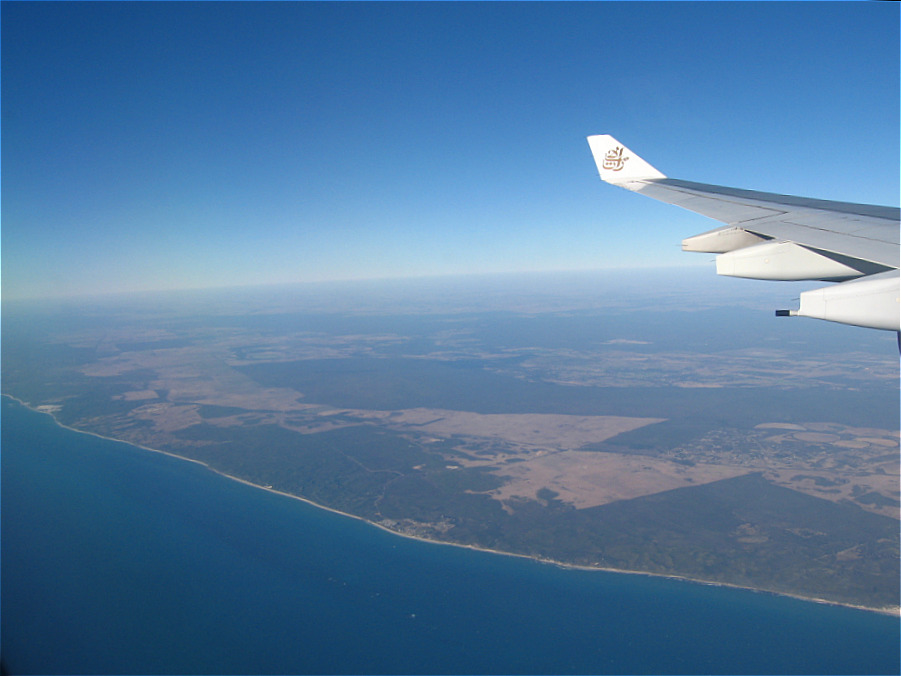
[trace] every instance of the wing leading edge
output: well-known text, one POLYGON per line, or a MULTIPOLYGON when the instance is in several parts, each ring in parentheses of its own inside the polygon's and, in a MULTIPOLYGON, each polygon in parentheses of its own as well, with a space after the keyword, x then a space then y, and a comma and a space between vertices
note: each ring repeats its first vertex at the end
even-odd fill
POLYGON ((719 275, 772 280, 819 280, 839 283, 800 294, 800 309, 776 312, 780 316, 804 316, 853 325, 899 332, 901 345, 901 327, 899 265, 899 208, 820 200, 717 186, 669 178, 607 134, 587 137, 599 174, 604 181, 666 203, 673 204, 726 224, 682 241, 683 251, 717 253, 716 266, 719 275))

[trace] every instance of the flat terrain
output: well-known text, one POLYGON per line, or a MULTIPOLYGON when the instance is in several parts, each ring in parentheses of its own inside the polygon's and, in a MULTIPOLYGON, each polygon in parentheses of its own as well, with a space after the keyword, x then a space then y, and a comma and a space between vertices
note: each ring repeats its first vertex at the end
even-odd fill
MULTIPOLYGON (((354 514, 406 534, 522 554, 566 563, 684 576, 872 607, 898 606, 899 433, 896 354, 836 347, 826 352, 800 346, 710 345, 691 328, 666 317, 667 341, 639 314, 608 319, 610 309, 522 313, 391 313, 267 311, 259 314, 225 312, 213 305, 203 311, 138 313, 108 309, 89 318, 51 316, 39 322, 4 314, 3 390, 73 427, 203 461, 222 472, 354 514)), ((681 318, 694 326, 699 312, 681 318)))

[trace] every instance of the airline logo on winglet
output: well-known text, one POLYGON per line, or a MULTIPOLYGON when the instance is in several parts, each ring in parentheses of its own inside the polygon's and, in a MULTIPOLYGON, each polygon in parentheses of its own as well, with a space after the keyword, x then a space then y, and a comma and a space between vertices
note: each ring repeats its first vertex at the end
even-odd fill
POLYGON ((666 178, 663 174, 659 172, 624 145, 608 135, 595 135, 587 137, 588 142, 601 179, 612 184, 631 190, 640 190, 646 181, 666 178))
POLYGON ((603 163, 604 170, 619 171, 623 169, 627 160, 631 159, 627 156, 623 157, 624 148, 621 146, 608 150, 605 155, 603 163))

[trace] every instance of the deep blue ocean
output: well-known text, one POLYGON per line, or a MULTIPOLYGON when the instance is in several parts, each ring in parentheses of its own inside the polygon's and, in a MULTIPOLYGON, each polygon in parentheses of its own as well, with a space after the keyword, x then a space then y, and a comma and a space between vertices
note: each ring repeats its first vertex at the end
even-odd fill
POLYGON ((561 569, 533 561, 404 539, 355 520, 224 478, 199 465, 60 428, 50 418, 2 398, 2 659, 9 673, 459 673, 899 673, 899 622, 897 618, 759 593, 642 576, 561 569))

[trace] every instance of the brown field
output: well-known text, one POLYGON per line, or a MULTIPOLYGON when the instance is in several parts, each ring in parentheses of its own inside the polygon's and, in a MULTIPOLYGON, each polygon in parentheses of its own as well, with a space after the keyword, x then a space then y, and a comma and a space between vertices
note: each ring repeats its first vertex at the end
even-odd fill
POLYGON ((540 455, 520 463, 497 468, 496 473, 509 478, 508 483, 490 494, 498 500, 505 501, 515 497, 535 499, 539 489, 548 488, 558 493, 557 499, 581 509, 683 487, 703 484, 748 473, 747 468, 707 465, 688 467, 672 462, 644 456, 573 451, 564 451, 559 453, 540 455))
POLYGON ((417 408, 391 412, 373 411, 348 411, 354 415, 368 419, 375 419, 397 430, 413 429, 440 437, 448 437, 456 435, 502 440, 517 445, 539 446, 554 450, 576 449, 591 443, 600 442, 622 433, 665 420, 660 418, 643 418, 608 416, 585 416, 550 414, 486 414, 438 409, 421 409, 417 408))

